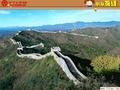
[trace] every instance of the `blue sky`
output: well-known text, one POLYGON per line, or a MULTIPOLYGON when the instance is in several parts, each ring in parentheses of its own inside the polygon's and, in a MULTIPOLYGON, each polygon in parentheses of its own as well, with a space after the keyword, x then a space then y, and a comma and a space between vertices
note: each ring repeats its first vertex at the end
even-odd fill
POLYGON ((40 10, 41 9, 31 10, 27 9, 21 10, 22 9, 18 9, 16 10, 0 10, 0 27, 18 26, 37 26, 46 25, 50 24, 51 25, 55 24, 68 23, 80 21, 85 22, 97 22, 114 21, 120 21, 120 10, 99 10, 95 12, 95 11, 91 9, 92 10, 48 10, 44 9, 40 10))

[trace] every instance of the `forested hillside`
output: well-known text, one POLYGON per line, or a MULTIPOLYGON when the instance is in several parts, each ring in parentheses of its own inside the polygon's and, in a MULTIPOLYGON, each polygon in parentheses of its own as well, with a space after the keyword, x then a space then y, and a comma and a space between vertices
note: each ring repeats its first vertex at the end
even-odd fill
POLYGON ((14 34, 9 37, 3 38, 0 39, 0 90, 98 90, 102 86, 120 86, 120 32, 120 26, 115 26, 117 27, 93 28, 87 28, 75 30, 72 30, 68 32, 56 32, 54 33, 50 32, 46 32, 30 31, 23 31, 18 34, 19 35, 14 34), (19 45, 12 45, 14 44, 10 41, 10 37, 22 43, 23 46, 29 46, 37 44, 42 43, 44 44, 44 48, 39 48, 39 47, 32 49, 25 49, 25 54, 32 53, 39 53, 44 54, 49 52, 51 48, 51 47, 55 47, 57 46, 61 48, 61 53, 71 58, 79 70, 89 78, 86 80, 80 80, 81 84, 77 86, 75 86, 73 82, 68 79, 66 75, 59 66, 56 62, 53 57, 46 57, 45 59, 37 60, 30 59, 26 58, 19 58, 16 54, 16 50, 18 46, 19 45), (94 38, 94 36, 96 36, 99 38, 94 38), (70 33, 75 33, 73 34, 70 33), (80 34, 78 35, 75 34, 80 34))

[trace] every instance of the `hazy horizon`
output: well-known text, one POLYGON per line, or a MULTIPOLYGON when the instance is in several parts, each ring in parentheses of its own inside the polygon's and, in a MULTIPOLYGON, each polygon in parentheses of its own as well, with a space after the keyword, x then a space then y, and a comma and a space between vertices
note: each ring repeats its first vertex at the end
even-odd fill
POLYGON ((54 24, 41 25, 35 26, 13 26, 1 27, 0 28, 10 28, 15 27, 13 28, 18 27, 36 27, 40 26, 40 27, 44 26, 48 26, 51 25, 49 26, 55 25, 59 25, 72 23, 79 23, 77 22, 86 23, 102 23, 115 22, 120 22, 120 21, 109 21, 97 22, 84 22, 78 21, 76 22, 72 22, 66 23, 54 24))

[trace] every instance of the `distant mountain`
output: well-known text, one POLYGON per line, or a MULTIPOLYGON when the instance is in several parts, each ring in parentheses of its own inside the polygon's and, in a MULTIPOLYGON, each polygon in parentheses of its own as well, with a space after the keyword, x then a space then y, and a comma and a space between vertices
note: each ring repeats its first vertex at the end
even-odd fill
POLYGON ((17 27, 0 27, 0 33, 3 32, 13 32, 21 30, 25 30, 29 28, 30 27, 21 27, 23 26, 19 27, 15 26, 17 27))
POLYGON ((62 24, 50 25, 46 25, 35 27, 31 28, 33 29, 42 30, 65 30, 78 29, 90 27, 108 27, 120 25, 120 22, 112 21, 110 22, 83 22, 69 23, 62 24))
POLYGON ((14 27, 0 28, 0 31, 5 31, 9 32, 12 31, 27 30, 28 29, 39 30, 44 31, 42 30, 48 31, 63 30, 67 30, 78 29, 90 27, 108 27, 120 25, 120 22, 116 21, 111 21, 109 22, 82 22, 68 23, 61 24, 49 25, 38 26, 32 27, 33 26, 29 27, 14 27))
POLYGON ((15 33, 17 31, 21 30, 25 30, 29 27, 7 27, 3 28, 0 28, 0 37, 6 36, 10 34, 15 33))
POLYGON ((0 38, 6 36, 8 36, 10 34, 15 33, 15 31, 7 31, 3 30, 1 31, 0 32, 0 38))

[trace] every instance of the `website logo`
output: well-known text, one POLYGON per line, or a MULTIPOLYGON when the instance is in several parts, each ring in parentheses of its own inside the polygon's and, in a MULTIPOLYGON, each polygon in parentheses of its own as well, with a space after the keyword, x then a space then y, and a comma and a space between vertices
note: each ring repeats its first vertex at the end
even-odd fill
POLYGON ((26 7, 27 3, 26 1, 12 1, 2 0, 1 5, 4 7, 26 7))

